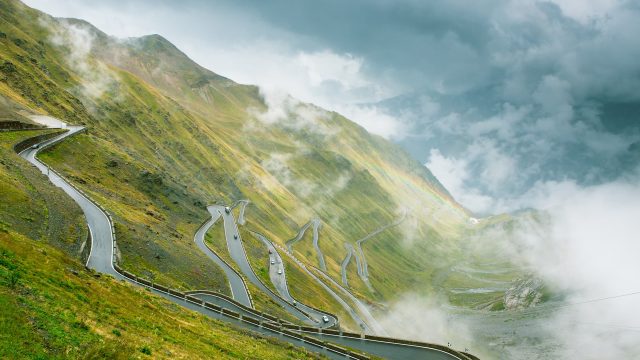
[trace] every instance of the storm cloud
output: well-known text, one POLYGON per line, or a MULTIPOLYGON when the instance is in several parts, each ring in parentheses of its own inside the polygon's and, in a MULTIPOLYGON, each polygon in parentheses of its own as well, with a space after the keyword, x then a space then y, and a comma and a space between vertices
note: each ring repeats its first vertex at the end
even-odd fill
POLYGON ((574 180, 586 186, 611 181, 639 165, 640 153, 640 36, 640 7, 633 1, 618 0, 580 1, 489 0, 481 2, 455 1, 241 1, 146 2, 141 0, 100 2, 30 0, 26 2, 58 16, 83 17, 114 36, 127 37, 159 32, 204 66, 240 82, 257 84, 271 91, 289 92, 293 97, 342 113, 372 132, 402 144, 416 159, 428 165, 462 203, 480 214, 510 210, 537 182, 574 180))
MULTIPOLYGON (((159 33, 177 45, 198 63, 235 81, 260 85, 269 109, 253 115, 265 123, 279 122, 299 103, 294 98, 340 112, 372 132, 399 143, 417 159, 431 169, 457 200, 479 216, 530 207, 544 210, 551 218, 548 228, 522 227, 516 239, 527 246, 522 262, 530 265, 544 281, 566 291, 568 302, 578 303, 638 290, 637 242, 640 187, 640 4, 631 0, 488 0, 477 2, 457 0, 425 1, 412 0, 326 1, 150 1, 26 0, 28 4, 57 16, 84 18, 111 35, 126 37, 159 33)), ((544 339, 556 341, 561 350, 548 358, 627 356, 638 352, 638 309, 636 297, 625 297, 612 302, 598 302, 594 305, 562 308, 549 319, 544 339)), ((478 331, 473 322, 453 321, 438 302, 406 294, 382 321, 392 333, 427 340, 449 341, 455 333, 465 347, 478 332, 493 333, 482 317, 478 331), (437 325, 408 334, 404 324, 420 316, 437 325)), ((286 170, 286 162, 292 155, 276 154, 261 165, 278 175, 285 187, 294 181, 286 170)), ((313 112, 282 126, 318 130, 313 112)), ((306 184, 298 193, 310 193, 315 184, 306 184)), ((504 329, 504 321, 500 320, 494 329, 504 329)), ((522 348, 511 349, 524 358, 522 348)), ((539 358, 537 346, 530 358, 539 358)))

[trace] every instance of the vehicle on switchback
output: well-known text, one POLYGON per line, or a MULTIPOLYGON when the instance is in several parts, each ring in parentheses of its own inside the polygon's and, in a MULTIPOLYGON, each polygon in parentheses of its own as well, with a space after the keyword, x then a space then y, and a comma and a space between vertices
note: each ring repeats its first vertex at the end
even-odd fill
POLYGON ((230 210, 231 211, 229 207, 227 206, 223 209, 225 209, 225 213, 228 214, 230 214, 230 210))
POLYGON ((236 239, 238 239, 238 235, 236 234, 234 234, 234 239, 238 240, 236 239))
POLYGON ((277 273, 280 275, 283 273, 282 270, 283 269, 278 269, 277 273))
POLYGON ((328 323, 329 322, 329 318, 325 315, 324 316, 323 314, 322 319, 324 323, 328 323))

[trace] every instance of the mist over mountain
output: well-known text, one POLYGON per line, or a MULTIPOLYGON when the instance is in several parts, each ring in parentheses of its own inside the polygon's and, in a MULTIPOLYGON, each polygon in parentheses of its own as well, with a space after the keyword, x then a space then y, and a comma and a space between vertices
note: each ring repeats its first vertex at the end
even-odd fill
POLYGON ((417 2, 301 2, 249 3, 189 1, 178 15, 175 4, 163 3, 149 10, 144 2, 132 1, 121 7, 105 2, 95 7, 82 2, 33 3, 66 16, 81 15, 116 35, 127 36, 161 31, 200 62, 234 79, 289 93, 296 97, 342 113, 372 131, 402 144, 417 160, 427 164, 464 205, 484 215, 531 205, 525 198, 527 192, 545 182, 571 180, 583 185, 601 184, 628 173, 638 166, 639 119, 638 38, 638 8, 634 1, 600 1, 596 2, 495 0, 476 4, 455 1, 417 2), (231 22, 243 24, 242 31, 225 32, 231 22), (100 18, 105 12, 117 21, 111 23, 100 18), (154 14, 133 18, 130 12, 154 14))
MULTIPOLYGON (((365 331, 347 307, 356 299, 390 336, 470 348, 482 358, 527 359, 549 358, 631 358, 640 353, 638 331, 638 217, 640 213, 640 63, 640 8, 633 1, 499 0, 471 4, 463 1, 245 2, 215 1, 26 1, 34 10, 15 0, 0 0, 0 118, 3 126, 31 127, 34 113, 88 126, 88 133, 79 134, 41 153, 40 158, 94 197, 112 214, 118 241, 114 256, 125 269, 180 290, 207 289, 233 297, 225 272, 193 244, 200 222, 209 218, 206 204, 239 205, 243 219, 235 233, 247 250, 247 260, 267 286, 274 286, 267 250, 254 234, 258 232, 297 258, 283 266, 291 293, 314 307, 334 313, 344 331, 365 331), (336 299, 327 289, 344 286, 353 298, 336 299), (323 286, 299 264, 338 284, 323 286)), ((3 161, 0 240, 9 245, 41 239, 76 261, 86 233, 64 229, 85 228, 78 209, 66 203, 50 205, 55 193, 44 179, 33 177, 13 154, 3 161)), ((298 319, 262 291, 250 288, 257 309, 295 323, 298 319)), ((220 221, 204 235, 204 242, 233 264, 220 221)), ((0 133, 6 155, 19 137, 17 132, 0 133)), ((76 327, 100 334, 111 332, 82 321, 76 327)))

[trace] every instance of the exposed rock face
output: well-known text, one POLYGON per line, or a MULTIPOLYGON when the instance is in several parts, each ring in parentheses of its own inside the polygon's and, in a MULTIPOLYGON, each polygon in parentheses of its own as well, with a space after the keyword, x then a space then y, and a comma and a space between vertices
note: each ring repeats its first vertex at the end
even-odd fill
POLYGON ((504 303, 505 309, 510 310, 522 309, 534 306, 541 301, 543 284, 541 280, 533 277, 527 277, 527 278, 515 280, 512 286, 505 292, 504 299, 504 303))

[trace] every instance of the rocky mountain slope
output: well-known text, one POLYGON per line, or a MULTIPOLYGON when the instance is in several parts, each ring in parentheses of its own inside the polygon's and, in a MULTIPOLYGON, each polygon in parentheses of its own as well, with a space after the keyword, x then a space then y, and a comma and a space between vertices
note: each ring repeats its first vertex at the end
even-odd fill
MULTIPOLYGON (((465 239, 477 230, 468 212, 456 202, 427 169, 397 146, 368 132, 344 117, 281 94, 263 92, 258 87, 236 83, 199 66, 159 34, 129 39, 114 39, 82 20, 53 18, 12 0, 1 0, 0 5, 0 103, 9 114, 46 113, 72 123, 87 124, 89 133, 62 143, 40 157, 72 179, 114 214, 122 266, 177 288, 207 288, 229 293, 223 274, 194 245, 192 237, 199 224, 208 216, 204 205, 219 202, 229 204, 244 198, 251 202, 246 211, 247 227, 283 245, 310 219, 320 218, 319 241, 328 275, 341 283, 341 263, 347 254, 346 244, 356 245, 356 241, 403 217, 401 222, 380 232, 362 245, 368 268, 368 281, 359 277, 355 260, 346 267, 349 286, 354 293, 373 304, 384 304, 409 291, 423 294, 440 292, 456 305, 486 306, 487 302, 501 301, 502 292, 461 297, 450 289, 483 287, 483 275, 468 277, 465 271, 451 271, 497 260, 502 254, 488 251, 472 258, 468 252, 475 247, 465 239)), ((320 267, 310 230, 293 249, 297 256, 313 266, 320 267)), ((289 279, 293 286, 310 281, 302 273, 289 279)), ((318 304, 329 305, 332 300, 320 291, 318 304)), ((514 277, 507 261, 503 281, 514 277)), ((273 306, 266 301, 261 306, 273 306)))

